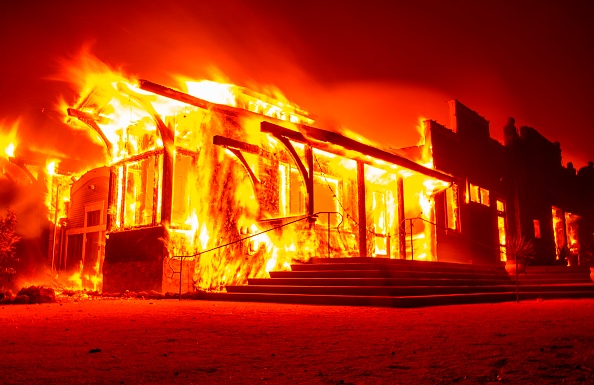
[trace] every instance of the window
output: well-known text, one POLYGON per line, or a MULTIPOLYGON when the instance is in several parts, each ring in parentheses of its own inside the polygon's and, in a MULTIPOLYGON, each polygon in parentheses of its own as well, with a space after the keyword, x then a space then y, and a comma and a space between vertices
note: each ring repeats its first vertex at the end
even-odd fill
POLYGON ((88 211, 86 214, 87 216, 87 220, 86 227, 96 226, 101 224, 101 214, 100 210, 96 210, 92 211, 88 211))
POLYGON ((446 189, 446 224, 447 228, 458 231, 459 229, 459 220, 458 187, 455 183, 450 188, 446 189))
POLYGON ((468 192, 469 200, 472 202, 478 203, 486 206, 490 206, 490 195, 489 190, 483 188, 473 184, 469 182, 468 185, 468 192))
POLYGON ((538 219, 534 219, 533 221, 534 233, 534 237, 538 239, 542 238, 541 237, 540 223, 538 219))
POLYGON ((124 191, 119 192, 117 201, 119 210, 123 215, 117 214, 121 222, 123 216, 123 225, 127 228, 137 226, 148 225, 153 223, 154 207, 156 191, 156 186, 159 181, 158 168, 160 167, 156 163, 156 158, 148 158, 137 161, 129 162, 122 168, 118 169, 118 181, 121 185, 124 191))
POLYGON ((497 216, 497 222, 499 242, 500 254, 500 261, 507 261, 507 252, 506 219, 506 215, 505 202, 501 200, 496 200, 497 216))
POLYGON ((288 163, 281 162, 279 165, 279 177, 280 181, 279 186, 279 214, 284 217, 289 216, 300 215, 305 213, 305 187, 301 175, 296 167, 288 163))

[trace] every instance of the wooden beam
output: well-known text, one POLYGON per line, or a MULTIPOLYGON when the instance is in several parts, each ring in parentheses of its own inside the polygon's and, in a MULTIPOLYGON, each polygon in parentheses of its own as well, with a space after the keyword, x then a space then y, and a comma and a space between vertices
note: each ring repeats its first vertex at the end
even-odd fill
POLYGON ((111 158, 113 145, 107 138, 101 129, 98 125, 96 121, 96 117, 95 117, 88 113, 78 110, 71 108, 67 109, 68 116, 75 117, 98 133, 106 146, 108 154, 111 158))
POLYGON ((111 232, 113 230, 114 220, 114 212, 116 211, 117 199, 117 175, 113 164, 109 169, 109 175, 107 203, 107 207, 106 228, 107 232, 111 232))
POLYGON ((249 175, 255 190, 258 191, 260 184, 260 182, 245 158, 242 153, 237 149, 231 148, 227 149, 232 152, 240 161, 245 168, 249 175))
POLYGON ((237 149, 251 154, 258 155, 263 155, 263 152, 259 146, 229 138, 217 135, 213 136, 213 144, 222 146, 228 148, 233 149, 237 149))
POLYGON ((121 92, 127 95, 141 105, 144 110, 151 115, 156 125, 158 131, 163 141, 163 159, 162 182, 161 219, 161 224, 167 228, 171 222, 173 198, 173 182, 174 162, 175 136, 173 128, 165 124, 151 102, 139 95, 128 87, 124 82, 117 83, 117 89, 121 92))
MULTIPOLYGON (((31 172, 26 166, 27 164, 31 164, 19 158, 9 157, 9 162, 19 167, 30 179, 33 183, 39 182, 31 172)), ((43 182, 43 178, 39 178, 42 180, 43 182)))
POLYGON ((307 140, 302 133, 265 121, 261 121, 260 128, 261 132, 270 133, 277 137, 285 137, 298 142, 305 143, 307 142, 307 140))
POLYGON ((175 100, 207 110, 211 110, 233 116, 238 116, 238 109, 236 108, 220 104, 212 103, 177 90, 154 83, 147 80, 141 79, 139 82, 139 88, 171 99, 175 100))
POLYGON ((448 182, 454 182, 454 177, 445 173, 425 167, 405 157, 376 148, 336 133, 312 127, 302 125, 300 127, 305 133, 307 137, 318 141, 340 146, 348 150, 350 150, 382 160, 411 170, 436 179, 448 182))
POLYGON ((315 202, 314 197, 314 171, 313 150, 310 145, 305 145, 305 156, 309 172, 308 175, 308 179, 306 179, 306 188, 308 196, 307 205, 308 215, 313 215, 314 213, 315 202))

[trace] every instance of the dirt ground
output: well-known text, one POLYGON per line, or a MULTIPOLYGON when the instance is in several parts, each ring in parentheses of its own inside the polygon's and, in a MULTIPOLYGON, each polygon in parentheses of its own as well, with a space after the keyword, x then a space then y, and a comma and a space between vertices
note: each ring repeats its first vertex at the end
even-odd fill
POLYGON ((226 384, 478 384, 495 382, 521 384, 594 383, 594 300, 559 300, 404 309, 166 300, 82 299, 62 298, 60 303, 33 305, 7 305, 0 308, 0 384, 59 384, 82 383, 137 384, 147 383, 226 384))

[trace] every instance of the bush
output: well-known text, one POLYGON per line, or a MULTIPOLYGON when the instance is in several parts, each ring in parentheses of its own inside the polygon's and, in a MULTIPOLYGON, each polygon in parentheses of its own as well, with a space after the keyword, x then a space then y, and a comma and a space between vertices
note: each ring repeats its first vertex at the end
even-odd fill
POLYGON ((16 211, 7 208, 5 216, 0 216, 0 282, 5 278, 8 282, 16 272, 14 268, 10 266, 10 265, 18 260, 15 253, 15 244, 21 239, 15 233, 15 229, 17 221, 16 211))

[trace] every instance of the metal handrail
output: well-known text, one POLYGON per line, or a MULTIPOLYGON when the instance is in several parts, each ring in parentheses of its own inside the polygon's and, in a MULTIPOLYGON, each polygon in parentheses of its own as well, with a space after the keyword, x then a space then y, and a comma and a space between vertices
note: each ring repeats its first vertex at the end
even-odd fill
MULTIPOLYGON (((414 218, 405 218, 401 223, 401 224, 408 220, 411 222, 411 236, 410 240, 411 244, 411 260, 415 259, 414 258, 413 241, 412 236, 413 222, 416 218, 426 222, 438 227, 445 229, 447 231, 452 230, 444 226, 439 225, 435 223, 420 217, 414 218)), ((520 303, 519 302, 519 287, 518 264, 518 259, 514 254, 515 266, 515 286, 516 302, 520 303)), ((500 248, 496 248, 478 241, 472 239, 460 233, 459 234, 460 236, 468 240, 484 247, 492 250, 498 253, 500 252, 500 248)), ((404 227, 405 232, 406 234, 406 227, 404 227)))
MULTIPOLYGON (((414 253, 412 243, 412 237, 413 221, 417 219, 423 221, 432 225, 437 228, 441 228, 447 232, 454 230, 447 227, 428 220, 421 217, 416 217, 414 218, 406 218, 402 220, 401 224, 407 221, 411 222, 410 229, 411 227, 411 236, 410 240, 411 244, 411 252, 412 256, 411 259, 414 259, 414 253)), ((500 249, 473 239, 457 231, 454 232, 462 238, 464 238, 471 242, 484 247, 490 249, 494 252, 500 253, 500 249)), ((406 235, 406 225, 404 229, 406 235)))
POLYGON ((188 258, 199 257, 203 254, 222 248, 241 242, 265 233, 311 218, 317 218, 319 214, 327 214, 328 218, 327 229, 328 251, 328 257, 330 257, 330 215, 333 214, 340 216, 340 221, 336 227, 337 230, 344 222, 344 217, 340 212, 332 211, 321 211, 313 214, 304 216, 286 223, 276 226, 270 228, 260 232, 246 236, 237 240, 202 251, 196 253, 191 255, 175 256, 169 259, 168 265, 172 272, 171 279, 175 274, 179 274, 180 280, 179 299, 181 300, 182 281, 183 259, 188 258), (180 271, 175 271, 169 262, 175 258, 180 258, 180 271))

